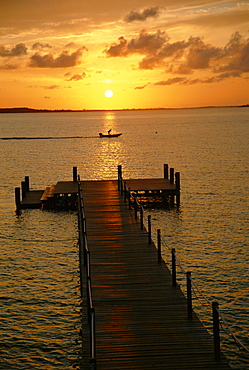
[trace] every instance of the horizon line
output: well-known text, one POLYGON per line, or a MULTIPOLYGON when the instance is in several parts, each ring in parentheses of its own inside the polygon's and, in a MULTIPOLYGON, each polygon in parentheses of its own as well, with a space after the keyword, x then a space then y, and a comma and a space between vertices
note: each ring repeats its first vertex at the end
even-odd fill
POLYGON ((214 106, 216 105, 204 106, 182 107, 171 107, 167 108, 163 107, 153 108, 134 108, 112 109, 54 109, 38 108, 20 107, 4 108, 0 108, 0 113, 33 113, 37 112, 38 113, 69 112, 90 112, 117 111, 128 111, 161 110, 173 110, 190 109, 194 109, 217 108, 228 108, 249 107, 249 104, 243 104, 241 105, 226 105, 214 106))

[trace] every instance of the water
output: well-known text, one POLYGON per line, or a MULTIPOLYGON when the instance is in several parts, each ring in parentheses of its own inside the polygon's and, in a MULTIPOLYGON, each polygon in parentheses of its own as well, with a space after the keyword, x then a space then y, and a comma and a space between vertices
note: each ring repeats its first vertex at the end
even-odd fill
MULTIPOLYGON (((208 301, 218 300, 220 308, 233 332, 249 348, 249 326, 248 319, 249 292, 248 263, 249 256, 248 239, 248 166, 249 160, 248 137, 248 108, 215 108, 168 111, 134 111, 112 112, 0 114, 0 138, 27 137, 37 138, 32 140, 0 140, 2 166, 0 186, 1 212, 0 226, 1 272, 0 314, 1 322, 0 369, 68 369, 77 364, 80 350, 78 333, 80 324, 77 247, 77 222, 75 213, 57 213, 38 210, 24 210, 18 219, 15 214, 14 189, 28 174, 33 189, 42 189, 60 180, 72 180, 72 166, 77 166, 82 179, 112 179, 117 177, 117 165, 122 164, 124 177, 162 177, 163 164, 167 163, 181 173, 181 210, 151 210, 153 229, 161 228, 163 239, 163 254, 170 267, 170 254, 168 248, 174 247, 185 271, 191 270, 194 279, 208 301), (106 133, 109 128, 124 134, 118 139, 98 139, 98 132, 106 133)), ((248 368, 249 361, 227 336, 222 334, 222 347, 234 368, 242 370, 248 368)), ((211 324, 211 311, 205 300, 194 299, 195 309, 209 329, 211 324)), ((178 277, 183 290, 185 283, 178 267, 178 277)))

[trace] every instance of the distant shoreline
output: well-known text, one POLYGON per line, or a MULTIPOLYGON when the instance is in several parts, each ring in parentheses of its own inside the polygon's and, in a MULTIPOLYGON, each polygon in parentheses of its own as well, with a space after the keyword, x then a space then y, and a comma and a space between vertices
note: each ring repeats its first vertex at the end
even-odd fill
POLYGON ((173 108, 143 108, 121 109, 95 109, 91 110, 85 109, 80 110, 62 109, 37 109, 24 107, 4 108, 0 108, 0 113, 74 113, 95 112, 116 111, 137 111, 158 110, 172 110, 193 109, 218 108, 232 108, 249 107, 249 103, 244 105, 234 106, 209 106, 195 107, 173 108))

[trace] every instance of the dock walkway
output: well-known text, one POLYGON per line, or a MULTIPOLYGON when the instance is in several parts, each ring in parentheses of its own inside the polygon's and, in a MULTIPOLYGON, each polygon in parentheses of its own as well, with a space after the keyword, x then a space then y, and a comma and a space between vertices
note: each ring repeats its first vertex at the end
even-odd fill
MULTIPOLYGON (((222 360, 218 362, 214 361, 213 339, 193 312, 193 320, 187 319, 187 305, 186 298, 178 287, 172 287, 172 280, 170 272, 164 262, 158 264, 156 248, 153 244, 149 246, 146 229, 141 230, 139 223, 134 220, 133 214, 120 196, 117 190, 117 181, 82 181, 82 187, 86 219, 88 245, 91 255, 91 271, 92 293, 96 316, 96 354, 98 370, 130 370, 161 369, 166 370, 203 369, 230 369, 227 359, 222 355, 222 360)), ((88 332, 83 330, 83 360, 82 369, 87 369, 89 361, 89 347, 86 343, 88 332)), ((83 324, 86 319, 84 302, 83 309, 83 324)))

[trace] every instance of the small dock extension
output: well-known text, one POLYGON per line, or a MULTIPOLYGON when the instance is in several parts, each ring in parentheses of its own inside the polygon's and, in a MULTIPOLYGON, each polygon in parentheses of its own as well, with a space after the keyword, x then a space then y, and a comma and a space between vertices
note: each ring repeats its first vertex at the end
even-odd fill
POLYGON ((180 173, 178 172, 175 173, 174 168, 170 168, 170 172, 169 169, 168 164, 164 164, 164 178, 134 179, 123 179, 122 172, 122 168, 120 164, 118 167, 118 185, 120 190, 127 193, 127 197, 129 200, 131 194, 137 198, 138 198, 140 203, 149 208, 153 207, 169 207, 180 206, 180 173))
POLYGON ((53 197, 54 196, 54 192, 56 187, 56 185, 51 185, 53 186, 47 187, 46 188, 42 195, 40 199, 43 202, 48 200, 48 199, 53 197))

